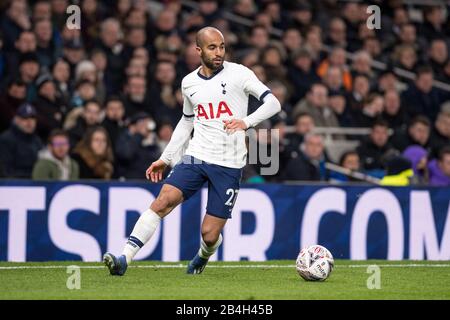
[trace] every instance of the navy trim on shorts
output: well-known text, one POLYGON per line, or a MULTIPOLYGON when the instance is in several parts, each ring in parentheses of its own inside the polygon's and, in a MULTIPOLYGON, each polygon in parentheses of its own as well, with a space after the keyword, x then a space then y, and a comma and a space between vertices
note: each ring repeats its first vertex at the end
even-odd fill
POLYGON ((225 218, 222 216, 217 215, 208 211, 206 211, 206 215, 207 214, 211 216, 225 220, 227 220, 231 218, 231 214, 229 217, 225 218))

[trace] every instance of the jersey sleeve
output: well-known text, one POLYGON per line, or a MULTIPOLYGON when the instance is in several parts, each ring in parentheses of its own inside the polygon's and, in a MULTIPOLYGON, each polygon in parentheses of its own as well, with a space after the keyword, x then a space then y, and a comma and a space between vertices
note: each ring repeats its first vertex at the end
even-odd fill
POLYGON ((185 90, 184 89, 183 83, 182 82, 181 89, 183 100, 183 115, 186 117, 194 117, 193 105, 186 94, 185 90))
POLYGON ((252 95, 258 99, 258 100, 262 100, 269 92, 270 94, 270 89, 258 79, 254 72, 246 67, 244 67, 243 77, 244 75, 243 86, 244 92, 248 95, 252 95))

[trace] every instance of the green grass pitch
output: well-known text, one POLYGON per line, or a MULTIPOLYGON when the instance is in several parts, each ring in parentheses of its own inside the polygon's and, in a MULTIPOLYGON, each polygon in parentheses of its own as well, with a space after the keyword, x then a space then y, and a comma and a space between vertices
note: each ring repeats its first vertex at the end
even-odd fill
POLYGON ((201 275, 185 275, 186 262, 176 263, 163 263, 155 261, 134 262, 123 277, 112 277, 101 263, 65 262, 10 263, 0 262, 0 299, 190 299, 286 299, 290 300, 305 299, 450 299, 450 261, 389 261, 379 260, 359 261, 337 260, 335 268, 326 282, 306 282, 297 275, 293 261, 285 261, 249 262, 210 262, 201 275), (380 271, 381 289, 368 289, 367 282, 372 273, 368 273, 367 265, 379 265, 380 271), (68 290, 67 285, 68 278, 73 274, 67 272, 66 266, 75 265, 80 267, 80 289, 68 290))

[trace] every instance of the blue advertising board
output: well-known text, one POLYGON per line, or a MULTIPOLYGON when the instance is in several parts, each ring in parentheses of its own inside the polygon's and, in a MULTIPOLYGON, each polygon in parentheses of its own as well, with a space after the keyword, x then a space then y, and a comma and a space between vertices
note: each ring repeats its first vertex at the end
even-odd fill
MULTIPOLYGON (((336 259, 450 260, 450 188, 411 188, 407 187, 389 188, 354 186, 259 184, 242 185, 232 215, 223 232, 223 244, 212 260, 235 261, 241 260, 260 261, 276 259, 295 259, 301 247, 313 244, 321 244, 328 248, 336 259)), ((10 182, 2 181, 0 185, 0 261, 36 261, 69 260, 100 261, 104 252, 120 253, 126 240, 139 216, 157 195, 161 185, 137 182, 10 182)), ((165 218, 153 237, 137 255, 137 259, 165 261, 190 260, 199 248, 201 222, 206 206, 207 190, 203 189, 165 218)))

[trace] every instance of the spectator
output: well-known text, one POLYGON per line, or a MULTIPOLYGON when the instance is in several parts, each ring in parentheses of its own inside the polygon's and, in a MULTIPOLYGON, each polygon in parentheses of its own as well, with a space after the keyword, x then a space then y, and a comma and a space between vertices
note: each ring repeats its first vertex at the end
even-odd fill
POLYGON ((323 138, 319 135, 310 133, 312 134, 306 134, 304 142, 301 147, 301 151, 292 154, 292 157, 284 169, 281 175, 281 179, 288 181, 296 180, 307 181, 318 181, 327 179, 327 173, 325 167, 326 158, 323 138))
POLYGON ((400 151, 404 151, 408 146, 415 144, 425 148, 428 152, 431 151, 430 139, 431 124, 427 117, 421 116, 417 116, 411 120, 406 133, 400 132, 396 133, 391 139, 392 144, 400 151))
POLYGON ((350 127, 353 123, 350 112, 349 112, 346 99, 344 95, 340 92, 330 91, 329 100, 329 106, 335 115, 338 121, 340 127, 350 127))
POLYGON ((14 45, 15 40, 19 37, 20 33, 31 28, 31 23, 27 11, 28 10, 26 1, 11 1, 5 13, 2 17, 0 26, 4 36, 4 41, 6 50, 10 50, 14 45))
POLYGON ((69 106, 72 87, 70 81, 70 77, 71 77, 69 64, 65 61, 61 59, 58 59, 52 68, 52 74, 53 80, 56 86, 57 96, 65 106, 69 106))
POLYGON ((450 146, 450 103, 446 103, 442 105, 441 111, 438 115, 431 133, 430 141, 432 149, 432 156, 437 157, 439 152, 442 148, 446 146, 450 146))
POLYGON ((96 94, 95 87, 93 83, 92 83, 88 80, 81 80, 76 84, 74 93, 73 94, 70 100, 70 108, 73 109, 83 106, 86 102, 94 99, 96 94))
POLYGON ((320 77, 316 74, 311 55, 307 49, 301 49, 294 53, 292 59, 292 63, 288 69, 288 78, 291 82, 295 89, 292 94, 290 102, 294 104, 304 97, 309 89, 312 85, 314 83, 320 82, 320 77))
POLYGON ((293 112, 293 116, 296 117, 298 113, 304 112, 309 113, 313 118, 316 125, 320 127, 334 127, 338 126, 338 121, 332 110, 328 106, 328 91, 326 87, 322 84, 316 83, 318 84, 313 84, 307 94, 305 99, 301 100, 294 108, 293 112))
POLYGON ((32 176, 32 180, 58 180, 62 181, 67 180, 77 180, 79 177, 79 170, 78 163, 69 156, 69 148, 70 150, 69 139, 67 133, 59 129, 55 129, 49 134, 47 148, 42 150, 39 154, 39 158, 33 167, 32 176))
POLYGON ((169 118, 175 126, 182 115, 182 106, 177 100, 176 93, 178 85, 175 81, 176 79, 176 71, 174 65, 166 61, 159 61, 156 63, 155 78, 150 88, 149 95, 152 105, 151 113, 156 121, 159 121, 163 118, 169 118))
POLYGON ((125 95, 124 99, 125 111, 126 117, 130 117, 140 112, 146 112, 151 113, 152 109, 151 108, 150 100, 148 98, 146 88, 146 79, 141 76, 132 76, 128 78, 127 84, 125 88, 125 95))
POLYGON ((385 167, 386 169, 386 174, 381 180, 380 184, 384 186, 407 186, 411 184, 411 179, 413 178, 414 174, 412 167, 411 161, 401 156, 395 156, 387 159, 385 167))
POLYGON ((159 147, 162 152, 168 144, 170 140, 173 133, 174 129, 170 121, 165 120, 158 122, 157 129, 157 135, 158 139, 157 142, 159 147))
POLYGON ((406 106, 408 115, 412 118, 418 115, 426 115, 431 121, 435 121, 437 114, 439 111, 439 107, 445 100, 445 94, 438 89, 433 87, 433 73, 431 67, 425 66, 417 70, 417 77, 414 83, 402 95, 402 103, 406 106))
POLYGON ((303 143, 305 135, 312 132, 315 127, 314 119, 310 114, 305 112, 302 112, 297 115, 295 119, 294 126, 295 131, 292 133, 286 136, 288 142, 287 143, 286 151, 287 155, 286 157, 289 158, 291 157, 291 152, 298 152, 301 144, 303 143))
POLYGON ((384 109, 384 99, 382 96, 375 93, 371 93, 363 102, 362 110, 357 110, 351 113, 351 120, 353 121, 352 126, 357 127, 371 127, 376 120, 380 118, 382 113, 384 109))
MULTIPOLYGON (((288 101, 289 100, 288 91, 285 85, 280 81, 275 80, 268 83, 267 84, 268 87, 271 91, 273 95, 277 98, 281 105, 281 112, 277 114, 277 116, 282 118, 282 119, 290 124, 291 124, 292 114, 292 109, 293 109, 291 105, 288 101)), ((274 116, 272 120, 274 120, 274 116)))
POLYGON ((342 18, 337 17, 330 20, 328 37, 325 41, 325 45, 326 44, 330 46, 338 46, 344 48, 347 46, 346 24, 342 18))
POLYGON ((388 67, 388 68, 382 71, 379 75, 379 77, 377 83, 376 82, 378 92, 383 93, 388 90, 396 90, 399 92, 401 92, 405 90, 407 86, 403 83, 400 82, 396 74, 391 67, 388 67))
POLYGON ((286 30, 283 34, 282 40, 283 44, 287 51, 287 55, 291 55, 300 50, 303 42, 303 39, 301 34, 299 30, 294 27, 290 27, 286 29, 286 30))
POLYGON ((395 47, 392 59, 394 63, 394 66, 414 73, 417 68, 418 64, 418 57, 415 49, 412 45, 402 44, 395 47))
POLYGON ((75 69, 78 63, 82 61, 83 60, 85 56, 85 52, 83 44, 79 38, 75 38, 64 42, 63 49, 63 59, 69 64, 70 68, 70 74, 73 75, 75 74, 75 69))
POLYGON ((405 110, 401 104, 401 102, 399 94, 396 90, 392 89, 387 89, 384 94, 384 110, 382 114, 382 118, 388 123, 390 128, 397 132, 401 132, 406 130, 407 123, 409 122, 408 117, 405 110))
POLYGON ((11 49, 6 52, 6 56, 5 69, 6 73, 11 75, 16 74, 19 67, 20 57, 25 54, 30 53, 35 53, 37 47, 36 38, 33 32, 27 30, 20 33, 19 37, 15 40, 14 44, 14 48, 11 49))
POLYGON ((50 132, 54 129, 62 127, 63 119, 67 110, 67 106, 63 105, 59 98, 57 96, 56 88, 52 78, 48 74, 44 74, 38 78, 36 82, 38 93, 37 97, 34 103, 37 113, 37 132, 42 141, 46 141, 50 132))
POLYGON ((428 62, 432 69, 435 76, 439 80, 445 79, 445 75, 444 71, 446 63, 449 58, 448 51, 448 47, 446 41, 443 39, 433 39, 431 43, 428 54, 429 60, 428 62))
POLYGON ((353 88, 351 92, 347 94, 347 99, 349 108, 349 112, 354 113, 363 109, 363 103, 367 98, 370 92, 370 81, 367 75, 361 74, 357 74, 354 78, 353 88))
POLYGON ((41 67, 46 69, 48 71, 51 66, 55 63, 56 59, 60 54, 60 49, 53 39, 53 34, 52 23, 49 18, 43 18, 45 19, 40 19, 34 22, 34 32, 36 36, 37 46, 36 51, 41 67))
POLYGON ((86 131, 99 125, 100 123, 101 108, 98 102, 94 101, 87 101, 81 110, 81 114, 76 118, 76 122, 74 127, 67 131, 69 136, 71 146, 76 146, 81 139, 85 136, 86 131))
POLYGON ((429 180, 430 185, 435 186, 450 186, 450 147, 447 146, 441 149, 439 155, 438 160, 433 160, 429 162, 428 168, 430 177, 430 182, 429 180))
POLYGON ((125 128, 125 124, 124 120, 125 116, 125 109, 122 101, 117 97, 112 96, 108 100, 105 105, 105 117, 101 124, 106 130, 110 139, 113 151, 117 150, 116 149, 116 143, 119 136, 125 128))
POLYGON ((101 127, 92 127, 87 130, 82 139, 74 148, 72 158, 77 162, 80 169, 80 179, 100 179, 107 180, 111 178, 113 173, 113 155, 111 145, 106 130, 101 127))
POLYGON ((44 0, 40 0, 36 1, 33 7, 32 18, 33 16, 33 21, 36 21, 40 19, 51 19, 52 12, 51 11, 51 6, 50 1, 44 0))
POLYGON ((401 156, 411 161, 412 168, 414 172, 413 184, 418 185, 425 185, 428 181, 428 167, 427 169, 428 161, 428 152, 422 147, 418 145, 412 145, 405 149, 401 156))
POLYGON ((95 99, 101 104, 105 101, 106 89, 97 72, 96 67, 94 63, 88 60, 83 60, 78 63, 75 70, 75 82, 80 82, 86 80, 93 84, 95 87, 95 99))
POLYGON ((12 123, 11 127, 0 135, 0 165, 3 169, 1 176, 9 178, 31 178, 33 166, 37 159, 39 150, 42 148, 42 142, 35 132, 36 126, 36 110, 31 104, 22 104, 18 109, 12 123))
POLYGON ((283 47, 276 44, 271 44, 265 48, 262 52, 261 57, 261 63, 265 69, 266 75, 269 80, 275 80, 280 81, 287 84, 286 74, 287 76, 287 70, 284 65, 284 61, 286 60, 286 52, 283 47))
POLYGON ((36 92, 35 81, 40 72, 40 68, 36 54, 32 53, 28 53, 21 56, 19 66, 19 74, 20 78, 24 81, 27 87, 27 91, 26 100, 28 102, 33 101, 36 96, 36 92))
POLYGON ((12 78, 9 82, 5 93, 0 96, 0 132, 1 132, 9 128, 11 121, 16 113, 19 106, 25 102, 26 94, 26 86, 24 82, 18 78, 12 78))
POLYGON ((346 54, 345 50, 341 47, 334 47, 329 55, 329 57, 322 62, 319 66, 317 70, 317 74, 323 79, 327 72, 330 66, 334 66, 340 68, 342 72, 342 83, 346 91, 350 91, 352 87, 352 77, 349 69, 346 63, 346 54))
POLYGON ((357 151, 361 159, 363 170, 383 170, 383 159, 389 151, 395 148, 389 143, 389 126, 385 121, 381 120, 376 120, 372 126, 370 135, 368 139, 365 139, 357 149, 357 151))
POLYGON ((147 113, 138 113, 131 117, 128 129, 120 135, 118 139, 116 152, 118 168, 118 176, 127 179, 145 179, 145 171, 150 163, 158 159, 161 153, 156 140, 156 135, 154 131, 156 126, 152 118, 147 113))
POLYGON ((307 29, 312 22, 313 16, 311 5, 305 1, 297 2, 292 5, 291 13, 290 11, 291 19, 290 24, 294 27, 301 31, 303 34, 306 33, 307 29))
POLYGON ((324 76, 323 81, 324 83, 327 87, 329 91, 332 91, 344 93, 345 92, 345 88, 343 87, 342 78, 342 72, 340 68, 335 66, 330 66, 324 76))
POLYGON ((421 33, 425 39, 435 39, 444 36, 445 24, 444 25, 445 19, 443 14, 444 12, 440 6, 433 5, 435 6, 425 6, 423 11, 424 15, 424 23, 422 24, 422 28, 421 33))
POLYGON ((374 73, 372 69, 372 59, 371 55, 367 52, 363 50, 356 52, 354 56, 354 60, 352 66, 352 73, 355 74, 362 74, 366 75, 369 79, 373 79, 374 77, 374 73))
POLYGON ((119 91, 122 87, 122 82, 125 63, 123 56, 123 45, 121 44, 122 32, 120 22, 113 18, 108 18, 101 23, 100 32, 100 39, 99 48, 106 54, 107 60, 107 66, 105 72, 105 78, 107 94, 112 94, 119 91))
MULTIPOLYGON (((339 164, 342 168, 347 169, 353 171, 359 171, 361 167, 361 163, 360 158, 357 152, 353 150, 343 152, 339 160, 339 164)), ((349 182, 360 181, 350 176, 336 171, 330 171, 330 181, 343 182, 349 182)))

